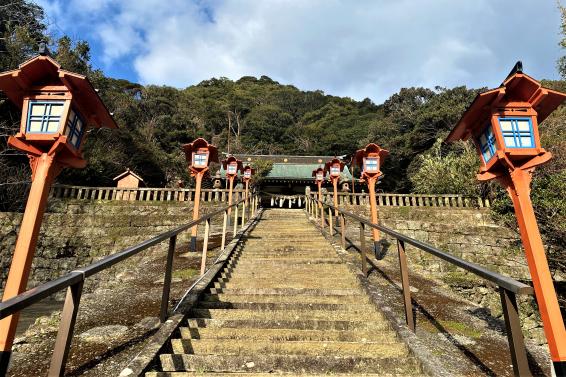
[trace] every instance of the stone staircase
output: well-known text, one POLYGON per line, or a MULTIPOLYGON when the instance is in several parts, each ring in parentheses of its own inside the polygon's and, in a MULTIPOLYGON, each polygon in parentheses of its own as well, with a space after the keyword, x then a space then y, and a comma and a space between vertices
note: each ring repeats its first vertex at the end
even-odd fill
POLYGON ((422 375, 419 364, 364 293, 355 276, 340 259, 333 248, 314 226, 308 222, 301 210, 272 209, 264 212, 262 218, 227 265, 218 279, 189 314, 189 318, 160 356, 155 371, 147 372, 146 377, 176 377, 208 374, 220 376, 236 374, 257 376, 277 374, 298 375, 354 374, 388 376, 422 375))

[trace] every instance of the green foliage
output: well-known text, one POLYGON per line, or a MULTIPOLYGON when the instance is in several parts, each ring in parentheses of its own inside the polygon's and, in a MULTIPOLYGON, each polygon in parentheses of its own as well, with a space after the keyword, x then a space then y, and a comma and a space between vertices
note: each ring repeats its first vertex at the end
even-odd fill
MULTIPOLYGON (((559 43, 559 45, 562 49, 566 49, 566 8, 559 3, 558 2, 558 7, 561 14, 561 31, 562 37, 559 43)), ((557 64, 557 68, 562 78, 566 80, 566 56, 563 56, 558 59, 557 64)))
POLYGON ((263 179, 268 175, 271 170, 273 166, 273 162, 268 160, 257 160, 252 163, 252 165, 255 170, 254 174, 251 180, 252 185, 256 185, 260 184, 263 179))
POLYGON ((476 178, 476 174, 478 170, 479 164, 476 151, 471 143, 467 142, 462 142, 456 143, 448 148, 442 148, 442 139, 438 139, 431 149, 425 153, 420 155, 413 161, 414 165, 411 170, 414 170, 410 176, 410 180, 413 185, 414 191, 418 193, 441 194, 460 194, 470 196, 477 196, 481 194, 481 188, 476 178))

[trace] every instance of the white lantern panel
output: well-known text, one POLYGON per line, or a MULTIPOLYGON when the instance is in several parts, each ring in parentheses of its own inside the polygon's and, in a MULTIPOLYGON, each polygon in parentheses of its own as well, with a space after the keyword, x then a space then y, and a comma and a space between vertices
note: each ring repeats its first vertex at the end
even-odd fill
POLYGON ((499 123, 505 145, 508 148, 535 148, 534 137, 531 119, 527 117, 522 117, 520 118, 499 118, 499 123))
POLYGON ((227 168, 227 173, 232 175, 236 174, 237 170, 237 165, 235 164, 229 164, 227 168))
POLYGON ((52 134, 58 132, 64 107, 64 101, 34 100, 30 100, 29 102, 26 132, 52 134))
POLYGON ((318 172, 316 175, 316 179, 320 181, 322 181, 324 178, 324 176, 322 172, 318 172))
POLYGON ((247 178, 251 178, 251 172, 248 170, 244 172, 244 177, 247 178))

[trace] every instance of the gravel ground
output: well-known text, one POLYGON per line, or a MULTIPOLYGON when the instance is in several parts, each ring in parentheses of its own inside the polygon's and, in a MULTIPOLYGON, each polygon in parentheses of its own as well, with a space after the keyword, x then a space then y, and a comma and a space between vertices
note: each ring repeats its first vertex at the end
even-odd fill
MULTIPOLYGON (((505 329, 505 324, 503 320, 493 317, 488 309, 479 306, 467 300, 442 283, 427 276, 420 272, 410 271, 409 276, 416 326, 416 334, 419 341, 440 363, 439 367, 453 375, 464 376, 514 376, 505 329)), ((395 245, 389 245, 389 250, 384 259, 379 261, 371 256, 371 267, 368 282, 374 292, 379 306, 388 306, 404 324, 405 318, 397 253, 395 245)), ((526 341, 530 368, 534 376, 550 376, 550 360, 547 347, 526 341)), ((356 249, 350 247, 346 252, 339 246, 340 240, 335 235, 334 244, 339 254, 357 269, 361 269, 360 255, 356 249)), ((358 228, 347 229, 347 233, 358 245, 358 228)))
MULTIPOLYGON (((167 245, 164 243, 116 265, 109 270, 101 273, 96 285, 85 288, 89 293, 83 294, 65 376, 103 376, 118 375, 127 364, 145 345, 148 338, 155 332, 159 322, 158 318, 163 284, 163 278, 167 245)), ((48 316, 40 317, 22 336, 16 339, 9 376, 26 377, 46 376, 59 323, 60 311, 48 316)), ((197 277, 200 264, 201 253, 185 253, 189 245, 178 245, 174 260, 171 292, 172 306, 179 299, 197 277)), ((219 237, 212 235, 209 245, 209 263, 218 255, 219 237)))

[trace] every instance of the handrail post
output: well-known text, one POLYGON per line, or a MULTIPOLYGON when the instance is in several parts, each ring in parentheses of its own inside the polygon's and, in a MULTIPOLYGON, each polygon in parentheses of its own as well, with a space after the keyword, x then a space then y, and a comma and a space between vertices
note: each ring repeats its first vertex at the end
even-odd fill
POLYGON ((160 322, 163 323, 166 321, 168 314, 168 310, 170 293, 172 272, 172 268, 177 236, 176 235, 169 238, 169 244, 167 257, 164 277, 162 297, 160 311, 160 322))
POLYGON ((402 289, 406 319, 406 322, 410 330, 413 332, 415 331, 415 327, 413 313, 412 309, 411 294, 408 274, 407 259, 406 257, 404 241, 397 240, 398 254, 402 285, 402 289))
POLYGON ((499 290, 505 321, 506 329, 506 333, 508 340, 514 373, 515 376, 531 376, 523 336, 521 329, 520 322, 515 294, 512 292, 500 287, 499 290))
POLYGON ((238 205, 235 206, 234 215, 233 232, 233 236, 234 238, 237 232, 238 218, 238 205))
POLYGON ((359 229, 360 233, 360 247, 361 251, 360 253, 361 255, 362 269, 364 276, 368 276, 367 258, 366 249, 365 228, 365 224, 361 222, 360 223, 359 229))
POLYGON ((64 375, 66 363, 70 349, 71 344, 78 311, 83 288, 84 280, 82 280, 68 287, 59 327, 50 366, 48 373, 48 377, 58 377, 64 375))
POLYGON ((242 202, 242 216, 241 225, 242 229, 245 222, 246 214, 247 209, 248 211, 247 204, 247 198, 246 200, 243 204, 242 202))
POLYGON ((332 217, 333 217, 331 208, 329 206, 328 210, 329 228, 329 233, 331 237, 334 235, 333 225, 333 221, 332 217))
POLYGON ((224 211, 223 220, 222 238, 221 245, 221 251, 224 250, 226 242, 227 225, 228 219, 228 211, 226 210, 224 211))
POLYGON ((341 245, 343 249, 346 249, 346 245, 345 228, 345 216, 342 214, 340 214, 340 219, 341 237, 341 245))
POLYGON ((320 221, 321 229, 324 230, 325 226, 324 206, 321 204, 319 205, 320 213, 320 221))
POLYGON ((206 262, 208 246, 209 237, 210 229, 210 218, 207 218, 205 222, 205 231, 203 241, 202 257, 201 262, 200 275, 202 276, 205 272, 206 266, 206 262))

